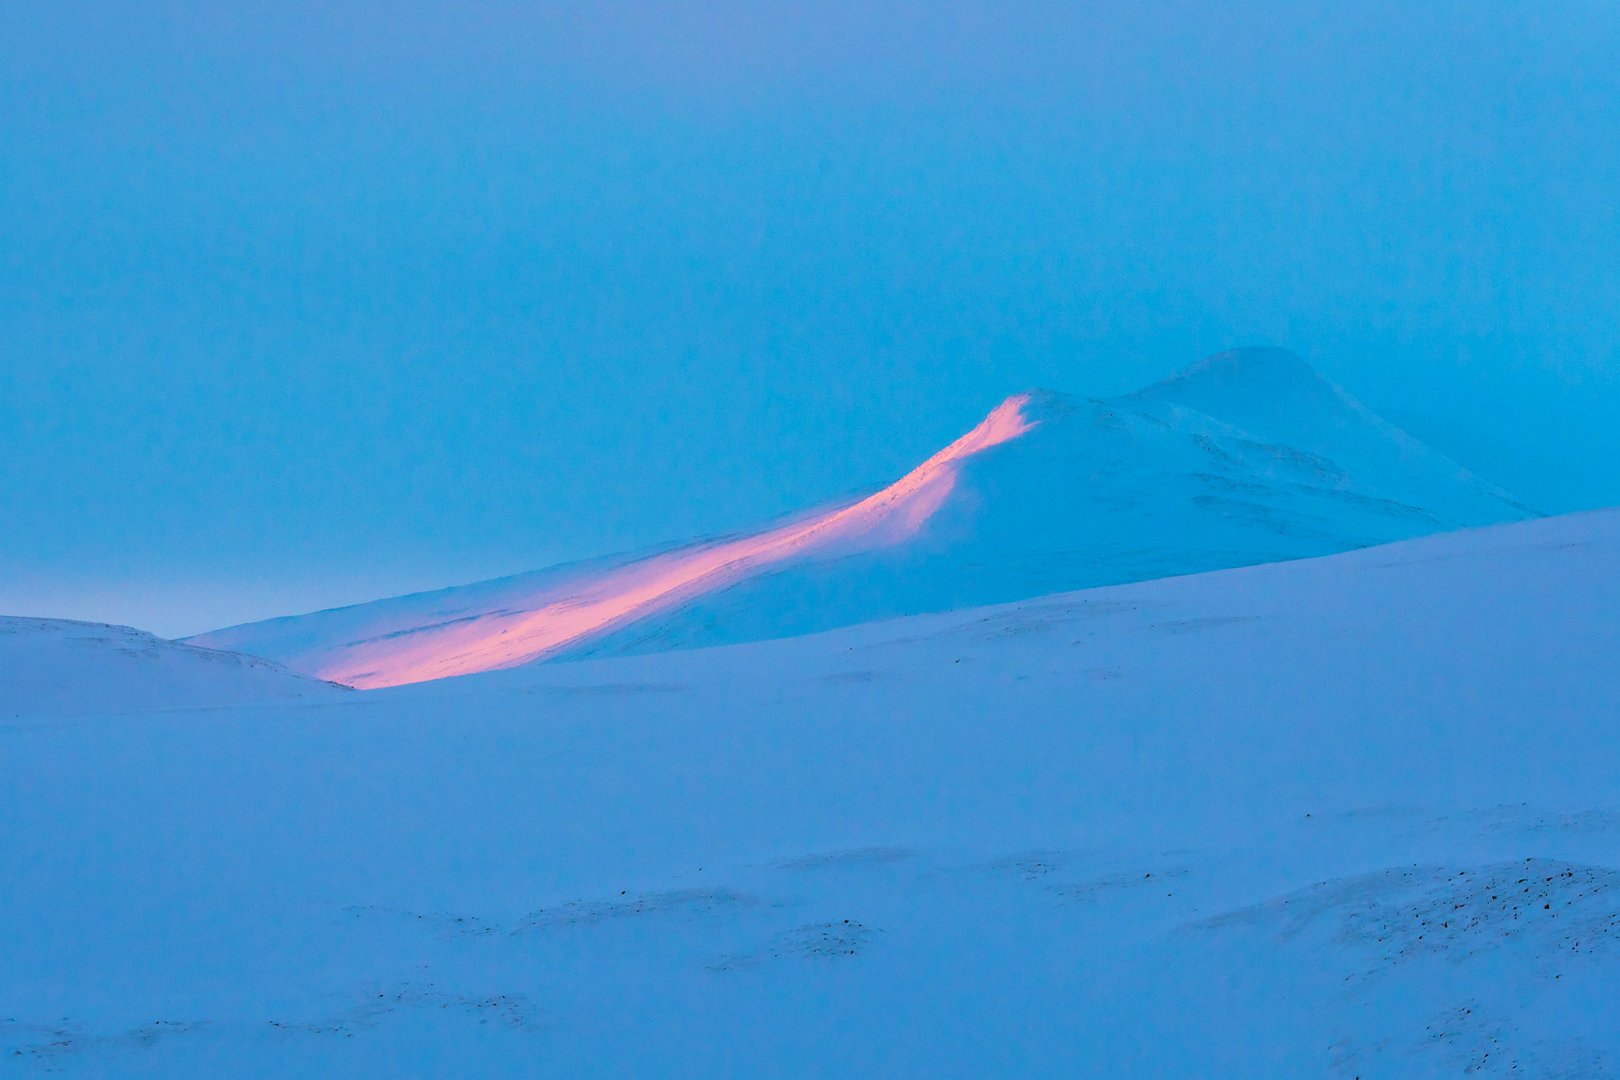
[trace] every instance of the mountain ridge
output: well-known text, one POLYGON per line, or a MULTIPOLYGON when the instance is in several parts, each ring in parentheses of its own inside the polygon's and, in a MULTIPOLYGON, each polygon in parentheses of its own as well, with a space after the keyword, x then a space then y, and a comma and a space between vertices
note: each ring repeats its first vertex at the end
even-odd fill
POLYGON ((184 640, 268 657, 298 671, 369 689, 532 662, 789 636, 891 616, 1010 601, 1050 592, 1327 553, 1461 527, 1536 516, 1533 510, 1386 422, 1291 352, 1249 348, 1215 354, 1132 394, 1102 400, 1037 389, 1009 396, 973 428, 893 483, 870 494, 748 531, 450 589, 232 627, 184 640))

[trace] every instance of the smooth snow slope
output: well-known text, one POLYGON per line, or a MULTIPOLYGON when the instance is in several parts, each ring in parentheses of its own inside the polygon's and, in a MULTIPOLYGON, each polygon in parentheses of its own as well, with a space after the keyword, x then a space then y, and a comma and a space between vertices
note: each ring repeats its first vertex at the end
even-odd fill
POLYGON ((17 717, 56 717, 330 698, 343 694, 341 687, 298 675, 258 658, 167 641, 128 627, 77 621, 0 616, 0 721, 17 717))
POLYGON ((1381 420, 1292 354, 1281 350, 1253 349, 1221 354, 1135 395, 1106 402, 1040 392, 1011 397, 972 431, 901 480, 865 499, 754 533, 664 551, 217 631, 189 640, 271 658, 295 670, 362 687, 393 685, 506 667, 538 659, 622 654, 781 637, 902 614, 956 609, 1070 589, 1329 553, 1454 528, 1520 519, 1532 511, 1381 420))
POLYGON ((1620 1068, 1620 533, 1615 511, 1457 533, 1343 555, 1116 587, 750 645, 513 670, 341 698, 336 704, 158 715, 118 726, 76 721, 17 725, 2 734, 0 1068, 17 1075, 156 1077, 795 1076, 1602 1077, 1620 1068))

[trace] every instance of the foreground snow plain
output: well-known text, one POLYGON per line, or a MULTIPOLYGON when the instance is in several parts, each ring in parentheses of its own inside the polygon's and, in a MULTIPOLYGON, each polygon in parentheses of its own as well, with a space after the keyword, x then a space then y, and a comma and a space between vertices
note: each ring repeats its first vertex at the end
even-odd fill
POLYGON ((7 870, 0 901, 0 1071, 77 1076, 931 1075, 1290 1076, 1611 1075, 1620 1063, 1620 511, 1465 531, 1324 558, 1056 595, 1012 605, 892 621, 791 640, 512 670, 295 703, 46 718, 1 712, 0 856, 7 870))

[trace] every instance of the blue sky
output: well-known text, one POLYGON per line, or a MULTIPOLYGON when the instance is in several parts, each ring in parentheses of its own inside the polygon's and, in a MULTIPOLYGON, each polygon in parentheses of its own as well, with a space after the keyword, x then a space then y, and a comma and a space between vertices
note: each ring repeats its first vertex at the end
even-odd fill
POLYGON ((736 527, 892 478, 970 426, 1006 394, 1032 386, 1114 394, 1235 343, 1284 344, 1422 436, 1549 511, 1620 503, 1620 140, 1620 12, 1611 4, 1125 4, 855 3, 753 4, 101 3, 25 0, 0 11, 0 610, 118 620, 175 634, 736 527))

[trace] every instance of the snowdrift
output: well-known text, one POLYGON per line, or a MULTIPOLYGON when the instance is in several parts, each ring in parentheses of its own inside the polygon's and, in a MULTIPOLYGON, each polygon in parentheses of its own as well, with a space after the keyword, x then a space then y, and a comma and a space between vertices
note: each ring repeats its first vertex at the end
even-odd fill
POLYGON ((78 621, 0 616, 0 717, 61 717, 333 698, 343 694, 345 688, 296 674, 263 659, 163 640, 143 631, 127 627, 78 621))

